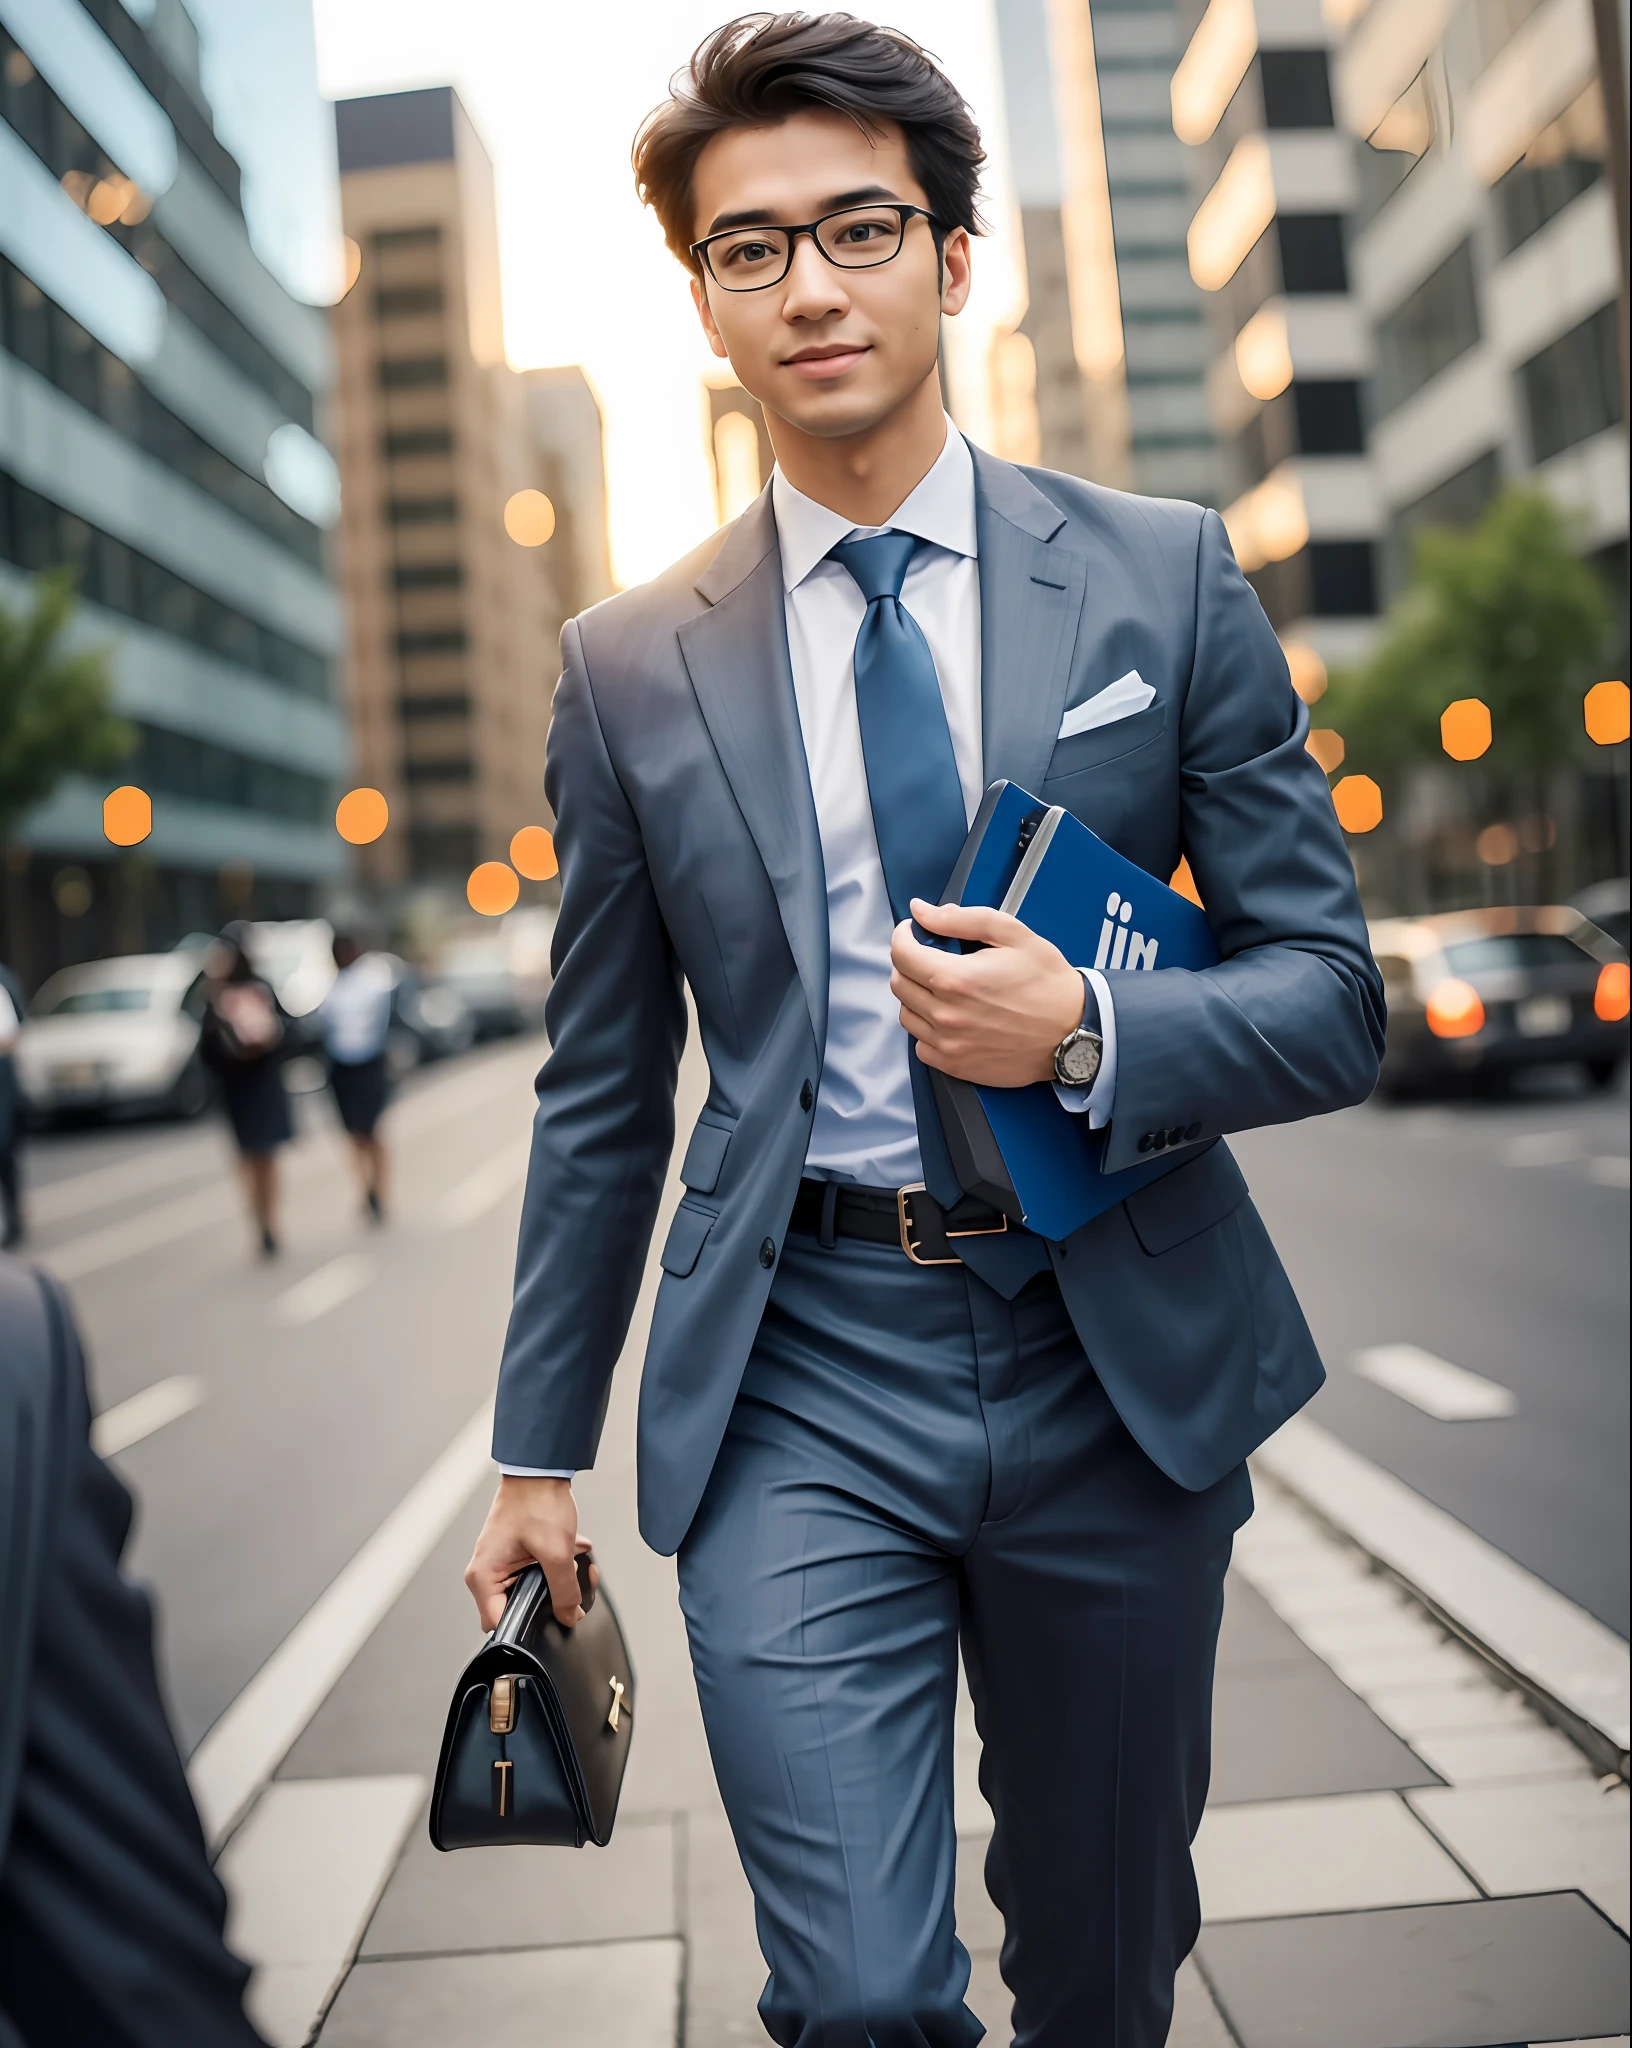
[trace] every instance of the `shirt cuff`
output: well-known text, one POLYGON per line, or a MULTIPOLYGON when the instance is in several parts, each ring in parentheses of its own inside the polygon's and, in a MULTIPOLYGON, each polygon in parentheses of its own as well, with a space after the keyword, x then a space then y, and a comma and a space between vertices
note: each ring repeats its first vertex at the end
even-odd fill
POLYGON ((1085 981, 1085 1015, 1087 1008, 1087 990, 1091 990, 1099 1011, 1098 1027, 1102 1041, 1101 1064, 1092 1087, 1086 1090, 1066 1088, 1057 1083, 1053 1083, 1057 1099, 1070 1114, 1088 1113, 1090 1130, 1099 1130, 1109 1123, 1113 1114, 1117 1075, 1117 1034, 1114 1004, 1107 978, 1097 969, 1079 969, 1085 981))
POLYGON ((575 1476, 575 1469, 536 1468, 500 1463, 498 1468, 502 1476, 508 1476, 573 1480, 575 1476))

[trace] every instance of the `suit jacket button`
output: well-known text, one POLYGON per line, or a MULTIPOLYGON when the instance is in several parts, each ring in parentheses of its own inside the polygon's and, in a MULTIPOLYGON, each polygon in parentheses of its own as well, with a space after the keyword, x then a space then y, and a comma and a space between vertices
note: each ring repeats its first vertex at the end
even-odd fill
POLYGON ((807 1078, 802 1084, 799 1095, 799 1103, 801 1110, 807 1113, 811 1110, 814 1100, 814 1093, 810 1082, 807 1078))
POLYGON ((1184 1139, 1186 1143, 1194 1142, 1199 1138, 1202 1126, 1199 1120, 1190 1123, 1184 1131, 1184 1139))
POLYGON ((776 1256, 776 1248, 773 1240, 768 1237, 763 1240, 759 1250, 759 1262, 763 1268, 770 1269, 774 1264, 776 1256))
POLYGON ((1147 1153, 1152 1147, 1154 1141, 1153 1134, 1147 1132, 1141 1135, 1138 1141, 1138 1149, 1140 1153, 1147 1153))

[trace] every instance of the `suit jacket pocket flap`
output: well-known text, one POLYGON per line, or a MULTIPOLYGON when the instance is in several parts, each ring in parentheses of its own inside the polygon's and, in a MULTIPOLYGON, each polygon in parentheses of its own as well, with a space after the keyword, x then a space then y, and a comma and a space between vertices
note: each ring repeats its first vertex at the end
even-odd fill
POLYGON ((700 1119, 693 1130, 681 1168, 681 1179, 688 1188, 700 1193, 712 1193, 716 1187, 732 1134, 731 1128, 700 1119))
POLYGON ((1198 1157, 1156 1181, 1129 1194, 1125 1206, 1138 1239, 1146 1254, 1158 1256, 1199 1234, 1231 1213, 1248 1196, 1247 1182, 1225 1144, 1216 1141, 1198 1157))
POLYGON ((683 1201, 676 1212, 661 1255, 660 1264, 665 1272, 681 1277, 690 1274, 717 1217, 717 1213, 683 1201))
POLYGON ((1167 724, 1167 706, 1159 701, 1134 714, 1056 741, 1044 777, 1045 784, 1107 765, 1146 746, 1161 735, 1167 724))

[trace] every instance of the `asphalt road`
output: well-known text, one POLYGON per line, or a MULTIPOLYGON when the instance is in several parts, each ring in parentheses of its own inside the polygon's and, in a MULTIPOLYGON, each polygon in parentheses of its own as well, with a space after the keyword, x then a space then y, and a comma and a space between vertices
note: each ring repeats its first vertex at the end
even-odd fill
MULTIPOLYGON (((338 1134, 321 1096, 302 1101, 303 1137, 287 1156, 286 1252, 274 1263, 253 1258, 221 1127, 143 1127, 36 1137, 28 1146, 34 1256, 68 1276, 92 1352, 94 1405, 103 1410, 173 1375, 202 1382, 199 1404, 118 1455, 140 1507, 131 1567, 159 1593, 163 1659, 184 1745, 192 1746, 489 1394, 502 1335, 539 1040, 488 1049, 415 1078, 391 1113, 399 1180, 388 1226, 374 1230, 360 1217, 338 1134)), ((1559 1093, 1529 1100, 1367 1109, 1235 1141, 1254 1193, 1288 1262, 1331 1374, 1312 1411, 1325 1424, 1624 1634, 1628 1599, 1627 1102, 1559 1093), (1351 1360, 1363 1346, 1409 1341, 1512 1390, 1517 1412, 1500 1420, 1443 1423, 1356 1375, 1351 1360)))

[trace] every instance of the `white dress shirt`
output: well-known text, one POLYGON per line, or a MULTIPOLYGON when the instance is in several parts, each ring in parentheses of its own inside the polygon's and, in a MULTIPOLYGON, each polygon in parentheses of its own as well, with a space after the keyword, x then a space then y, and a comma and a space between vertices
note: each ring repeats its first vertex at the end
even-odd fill
MULTIPOLYGON (((823 855, 829 923, 828 1036, 805 1167, 809 1176, 893 1188, 923 1180, 908 1060, 914 1055, 890 986, 893 921, 872 819, 854 688, 854 646, 867 607, 859 586, 829 550, 847 538, 890 530, 907 531, 925 541, 909 568, 900 597, 923 632, 935 662, 968 822, 972 822, 984 792, 979 578, 973 462, 966 441, 949 419, 942 454, 884 527, 862 528, 795 489, 778 468, 772 472, 771 501, 779 537, 790 665, 823 855)), ((1092 1090, 1056 1090, 1067 1109, 1087 1112, 1093 1129, 1109 1122, 1116 1084, 1116 1028, 1111 992, 1103 974, 1085 969, 1098 1001, 1104 1053, 1092 1090)), ((517 1476, 572 1477, 570 1473, 502 1466, 517 1476)))

